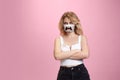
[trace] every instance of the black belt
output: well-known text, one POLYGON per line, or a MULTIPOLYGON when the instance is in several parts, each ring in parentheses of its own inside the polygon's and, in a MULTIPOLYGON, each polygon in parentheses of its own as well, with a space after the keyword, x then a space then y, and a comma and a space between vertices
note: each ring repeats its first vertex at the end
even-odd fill
POLYGON ((60 69, 73 70, 80 68, 85 65, 83 64, 79 64, 81 65, 74 66, 72 67, 60 66, 60 69))

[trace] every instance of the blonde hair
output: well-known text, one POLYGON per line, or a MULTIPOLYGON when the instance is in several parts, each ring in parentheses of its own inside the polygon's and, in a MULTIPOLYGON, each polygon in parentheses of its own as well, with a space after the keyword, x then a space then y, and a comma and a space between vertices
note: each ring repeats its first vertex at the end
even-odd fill
POLYGON ((59 22, 59 26, 60 34, 62 35, 66 35, 66 31, 65 33, 63 26, 64 22, 64 20, 66 17, 71 20, 72 23, 75 24, 75 33, 78 35, 83 35, 83 31, 81 27, 80 21, 76 14, 74 12, 68 11, 69 12, 65 12, 62 16, 59 22))

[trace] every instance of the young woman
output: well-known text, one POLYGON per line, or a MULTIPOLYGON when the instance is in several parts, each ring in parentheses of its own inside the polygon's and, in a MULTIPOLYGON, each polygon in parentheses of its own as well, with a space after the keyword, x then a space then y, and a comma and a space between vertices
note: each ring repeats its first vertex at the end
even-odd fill
POLYGON ((57 80, 90 80, 90 77, 87 69, 84 64, 83 59, 85 59, 89 57, 89 51, 87 42, 87 38, 83 33, 80 23, 80 21, 76 14, 73 12, 65 12, 62 16, 59 23, 60 36, 57 37, 54 42, 54 56, 56 60, 60 60, 61 64, 60 63, 60 68, 58 73, 57 80))

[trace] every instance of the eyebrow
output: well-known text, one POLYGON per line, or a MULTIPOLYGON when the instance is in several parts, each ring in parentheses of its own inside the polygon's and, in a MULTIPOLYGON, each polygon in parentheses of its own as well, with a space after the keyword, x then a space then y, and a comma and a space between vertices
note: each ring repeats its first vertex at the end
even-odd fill
MULTIPOLYGON (((68 22, 64 22, 64 24, 68 24, 68 22)), ((71 24, 74 22, 69 22, 71 24)))

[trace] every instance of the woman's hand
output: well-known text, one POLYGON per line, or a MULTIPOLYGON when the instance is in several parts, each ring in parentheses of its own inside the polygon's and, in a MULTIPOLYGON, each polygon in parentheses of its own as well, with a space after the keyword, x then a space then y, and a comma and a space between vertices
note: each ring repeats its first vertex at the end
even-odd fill
POLYGON ((74 49, 76 50, 71 50, 72 55, 76 54, 77 53, 81 51, 78 49, 74 49))

